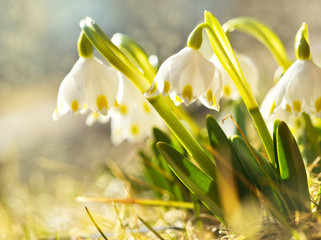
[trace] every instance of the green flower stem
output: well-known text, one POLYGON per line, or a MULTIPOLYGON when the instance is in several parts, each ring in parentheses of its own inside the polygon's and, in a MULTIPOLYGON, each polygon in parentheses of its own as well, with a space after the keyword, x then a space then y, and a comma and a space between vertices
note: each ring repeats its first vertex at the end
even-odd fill
POLYGON ((205 172, 216 181, 216 169, 214 161, 212 161, 199 144, 186 129, 176 116, 171 110, 161 96, 158 95, 149 99, 149 101, 164 120, 170 129, 179 140, 189 153, 196 161, 204 172, 205 172))
POLYGON ((299 30, 298 31, 295 38, 295 48, 296 58, 302 60, 311 60, 311 57, 309 43, 308 31, 308 27, 306 23, 303 23, 299 30))
POLYGON ((228 33, 237 30, 248 34, 252 36, 258 40, 271 52, 278 64, 282 67, 284 71, 293 63, 288 57, 285 49, 283 44, 277 35, 268 27, 264 24, 252 18, 244 17, 237 17, 239 18, 234 18, 228 21, 222 26, 225 32, 228 33))
MULTIPOLYGON (((150 82, 135 66, 110 40, 96 23, 91 18, 87 18, 81 21, 80 25, 89 40, 96 49, 112 64, 132 81, 143 94, 150 88, 150 82)), ((203 170, 215 180, 215 176, 216 168, 213 160, 209 158, 209 157, 204 150, 186 129, 164 100, 164 98, 159 95, 148 99, 155 109, 163 119, 174 134, 203 170)))
POLYGON ((249 109, 249 112, 253 120, 264 146, 269 158, 272 165, 275 166, 274 148, 272 139, 267 127, 262 116, 260 111, 258 107, 257 108, 251 109, 249 109))
POLYGON ((85 58, 91 57, 93 54, 93 47, 92 45, 86 36, 82 30, 79 37, 77 45, 78 51, 79 56, 85 58))
POLYGON ((156 70, 150 63, 147 54, 142 47, 133 40, 128 36, 124 34, 119 33, 115 33, 111 39, 111 40, 118 48, 128 56, 130 60, 132 60, 137 63, 142 70, 145 76, 149 79, 153 79, 155 76, 157 71, 156 70))
POLYGON ((80 22, 80 26, 87 37, 93 46, 113 65, 118 69, 132 81, 143 94, 149 89, 150 85, 149 81, 125 55, 125 54, 120 51, 111 41, 102 30, 95 21, 88 17, 80 22))
MULTIPOLYGON (((145 52, 142 47, 129 37, 125 35, 120 33, 115 33, 111 40, 115 45, 131 59, 142 69, 144 74, 149 81, 151 85, 155 76, 157 72, 155 68, 151 65, 149 61, 148 56, 145 52)), ((183 107, 179 107, 175 106, 172 100, 167 96, 164 100, 175 114, 177 115, 179 119, 186 121, 189 125, 194 136, 198 136, 201 130, 200 126, 195 121, 184 109, 183 107)))
POLYGON ((272 137, 271 136, 260 112, 258 105, 249 85, 241 69, 237 59, 229 41, 222 27, 216 18, 209 12, 205 11, 205 23, 198 26, 206 28, 209 38, 211 44, 214 52, 225 69, 235 84, 238 89, 245 104, 253 120, 262 141, 271 163, 272 163, 274 166, 275 162, 272 137))

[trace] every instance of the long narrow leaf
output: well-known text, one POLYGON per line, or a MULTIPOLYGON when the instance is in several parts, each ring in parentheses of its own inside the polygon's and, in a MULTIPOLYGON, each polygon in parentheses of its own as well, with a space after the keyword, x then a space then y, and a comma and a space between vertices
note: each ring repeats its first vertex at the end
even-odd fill
POLYGON ((305 212, 310 212, 311 210, 310 196, 309 191, 305 166, 299 149, 295 140, 286 123, 281 121, 277 127, 276 136, 276 140, 278 159, 278 163, 279 167, 280 175, 286 186, 288 191, 289 197, 294 203, 294 210, 304 211, 305 212))
MULTIPOLYGON (((244 176, 244 172, 240 164, 238 159, 233 150, 230 142, 223 131, 219 125, 213 117, 209 115, 206 119, 206 123, 208 132, 209 140, 214 152, 213 152, 215 159, 217 165, 218 171, 224 172, 234 178, 234 180, 237 180, 237 189, 234 190, 239 192, 241 198, 247 198, 251 195, 251 191, 241 178, 244 176)), ((232 182, 230 187, 233 187, 232 182)))
POLYGON ((238 136, 231 137, 231 144, 237 155, 243 168, 247 178, 252 186, 255 187, 262 193, 265 200, 270 202, 274 208, 278 209, 280 212, 284 213, 286 209, 282 201, 282 200, 279 188, 280 185, 277 173, 273 167, 270 162, 265 159, 257 152, 255 152, 256 156, 254 156, 242 138, 238 136), (259 158, 259 160, 262 165, 259 164, 257 158, 259 158))
POLYGON ((167 144, 161 142, 157 144, 157 147, 174 172, 177 176, 184 184, 188 188, 209 208, 217 217, 220 221, 224 222, 220 205, 218 194, 217 186, 215 181, 205 173, 202 171, 177 151, 167 144))

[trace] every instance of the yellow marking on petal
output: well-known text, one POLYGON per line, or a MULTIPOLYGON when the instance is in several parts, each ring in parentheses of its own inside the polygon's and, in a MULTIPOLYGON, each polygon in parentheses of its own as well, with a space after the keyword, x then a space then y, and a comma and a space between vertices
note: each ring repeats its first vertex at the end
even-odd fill
POLYGON ((226 85, 223 87, 223 92, 225 96, 230 96, 232 91, 231 90, 230 86, 226 85))
POLYGON ((167 93, 168 95, 170 88, 170 83, 167 81, 165 81, 164 84, 163 92, 167 93))
POLYGON ((182 95, 183 99, 188 98, 190 102, 192 100, 193 96, 193 90, 191 85, 187 84, 186 86, 185 84, 184 90, 183 88, 182 95))
POLYGON ((105 108, 107 109, 108 108, 108 104, 106 96, 102 95, 99 95, 96 100, 96 104, 99 111, 102 111, 104 107, 105 108))
POLYGON ((115 100, 114 105, 114 106, 116 109, 119 105, 120 104, 116 101, 118 100, 115 100))
POLYGON ((275 100, 274 102, 273 100, 272 105, 270 109, 269 115, 271 115, 273 112, 276 106, 275 100))
POLYGON ((319 98, 315 101, 315 106, 316 112, 320 112, 321 110, 321 97, 319 98))
POLYGON ((210 102, 212 100, 213 96, 212 90, 208 90, 207 93, 207 101, 210 102))
POLYGON ((177 102, 181 103, 182 101, 182 99, 180 97, 176 96, 175 98, 175 102, 177 102))
POLYGON ((139 134, 139 129, 138 125, 134 124, 131 126, 131 131, 132 135, 134 135, 135 136, 139 134))
POLYGON ((122 104, 121 106, 120 104, 120 112, 122 115, 126 115, 128 111, 128 109, 126 105, 122 104))
POLYGON ((302 127, 302 123, 300 119, 301 118, 296 118, 295 121, 295 125, 297 129, 300 129, 302 127))
POLYGON ((212 107, 213 106, 215 106, 217 104, 216 99, 214 94, 212 99, 213 101, 212 107))
POLYGON ((292 111, 291 106, 288 104, 286 104, 286 112, 287 112, 291 113, 292 111))
POLYGON ((147 102, 144 102, 143 104, 143 108, 146 113, 150 113, 151 111, 151 110, 147 102))
POLYGON ((71 107, 74 112, 77 112, 78 111, 79 105, 77 100, 73 100, 71 104, 71 107))
POLYGON ((293 110, 299 112, 301 111, 301 102, 297 100, 296 100, 294 101, 293 102, 293 110))
POLYGON ((99 113, 97 112, 92 112, 92 115, 95 120, 97 120, 99 117, 99 113))
POLYGON ((152 87, 148 90, 148 95, 152 95, 156 92, 157 88, 157 83, 154 83, 152 87))

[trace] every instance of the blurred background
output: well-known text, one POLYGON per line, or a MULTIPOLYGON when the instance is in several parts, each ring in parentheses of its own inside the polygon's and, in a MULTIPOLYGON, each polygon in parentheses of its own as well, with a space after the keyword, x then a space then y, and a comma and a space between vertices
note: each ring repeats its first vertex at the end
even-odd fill
MULTIPOLYGON (((231 18, 239 16, 249 16, 259 19, 271 27, 284 42, 290 56, 294 56, 293 47, 294 37, 302 22, 306 22, 309 27, 312 48, 318 49, 321 26, 320 16, 321 4, 320 0, 271 0, 267 1, 247 0, 205 0, 201 1, 185 0, 121 0, 117 1, 109 0, 54 0, 0 0, 0 160, 0 236, 7 236, 9 229, 23 231, 24 227, 14 227, 10 224, 16 218, 24 219, 31 216, 37 216, 43 220, 43 228, 50 232, 65 227, 62 216, 71 214, 68 207, 64 209, 61 205, 72 205, 80 214, 80 218, 84 217, 82 206, 75 203, 74 197, 80 194, 100 194, 106 191, 106 180, 98 178, 107 161, 116 161, 121 165, 135 164, 136 149, 139 145, 132 146, 125 142, 119 146, 113 146, 109 139, 109 125, 97 124, 91 127, 85 126, 84 117, 67 115, 57 122, 53 121, 51 117, 56 105, 56 98, 60 83, 78 58, 76 44, 80 32, 79 21, 87 16, 93 17, 110 38, 115 32, 122 32, 137 40, 145 49, 147 53, 157 55, 161 61, 184 47, 188 35, 198 23, 202 21, 204 10, 210 10, 222 24, 231 18), (117 158, 120 151, 126 151, 128 155, 117 158), (27 210, 20 206, 31 206, 27 210), (42 210, 48 212, 41 215, 42 210)), ((271 82, 276 65, 268 51, 254 39, 239 33, 232 33, 232 45, 256 59, 261 68, 264 78, 271 82)))

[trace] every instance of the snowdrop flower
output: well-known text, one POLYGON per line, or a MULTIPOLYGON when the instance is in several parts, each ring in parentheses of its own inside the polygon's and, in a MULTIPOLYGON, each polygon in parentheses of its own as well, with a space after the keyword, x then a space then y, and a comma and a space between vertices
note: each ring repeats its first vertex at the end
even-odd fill
POLYGON ((272 99, 270 103, 269 114, 271 115, 277 113, 281 109, 289 113, 293 113, 294 115, 298 115, 305 111, 305 112, 312 113, 320 117, 321 117, 321 68, 314 63, 313 61, 309 60, 301 60, 299 59, 294 62, 284 74, 276 85, 272 99))
MULTIPOLYGON (((255 95, 258 95, 258 85, 260 78, 259 70, 253 60, 247 56, 243 54, 235 52, 237 58, 239 62, 241 68, 253 91, 255 95)), ((239 91, 238 90, 233 81, 228 74, 224 68, 221 64, 216 55, 214 54, 209 60, 214 63, 214 64, 220 71, 222 75, 222 97, 230 98, 232 99, 236 99, 240 97, 239 91)))
POLYGON ((273 125, 275 120, 278 119, 284 121, 288 124, 292 126, 294 122, 295 118, 295 116, 287 114, 287 112, 281 108, 276 109, 273 113, 270 112, 271 108, 271 104, 273 101, 275 94, 276 86, 275 84, 268 92, 265 96, 260 106, 260 111, 264 120, 265 120, 268 128, 271 134, 273 131, 273 125))
POLYGON ((297 59, 287 70, 276 85, 269 105, 269 115, 272 115, 281 111, 282 110, 289 114, 293 114, 297 116, 303 112, 312 113, 321 118, 321 68, 312 61, 309 44, 307 26, 304 22, 296 35, 295 42, 295 50, 297 59))
POLYGON ((160 127, 164 124, 162 120, 154 109, 132 82, 123 75, 121 75, 121 79, 119 87, 119 91, 115 103, 112 107, 109 115, 104 117, 101 113, 95 112, 90 113, 86 120, 86 124, 90 126, 95 122, 106 123, 110 120, 111 124, 111 140, 116 146, 126 140, 132 143, 141 141, 150 135, 153 127, 160 127))
POLYGON ((93 55, 89 57, 80 57, 66 77, 64 79, 61 84, 58 92, 57 107, 53 115, 53 120, 58 120, 63 115, 70 111, 75 114, 78 112, 83 112, 88 109, 93 112, 97 113, 98 112, 103 115, 106 116, 108 112, 113 105, 118 91, 119 78, 121 77, 119 72, 112 68, 107 66, 93 55))
POLYGON ((205 106, 212 109, 219 110, 219 103, 221 92, 222 82, 220 73, 216 68, 213 63, 206 59, 197 49, 186 47, 164 61, 155 77, 151 88, 147 91, 146 96, 151 97, 162 93, 164 97, 169 94, 171 99, 173 100, 176 105, 183 103, 187 106, 192 103, 198 98, 205 106))
POLYGON ((163 125, 163 121, 154 109, 138 89, 134 85, 130 80, 124 77, 124 87, 122 100, 113 107, 111 115, 111 139, 114 144, 119 144, 126 139, 130 142, 136 142, 141 141, 150 135, 153 127, 160 127, 163 125))

